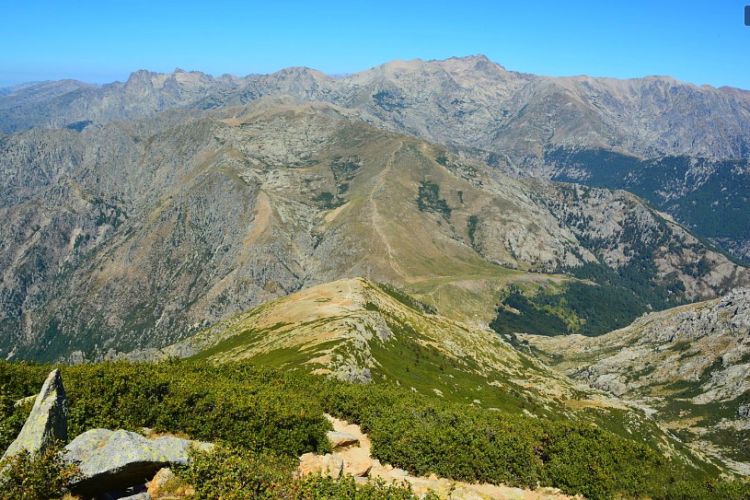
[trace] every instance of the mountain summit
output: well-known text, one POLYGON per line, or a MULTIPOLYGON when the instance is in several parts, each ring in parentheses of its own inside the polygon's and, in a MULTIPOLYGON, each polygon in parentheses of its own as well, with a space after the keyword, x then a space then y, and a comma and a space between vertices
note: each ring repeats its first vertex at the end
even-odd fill
POLYGON ((442 144, 461 156, 474 158, 508 173, 632 191, 715 245, 741 259, 750 260, 750 227, 744 222, 750 215, 744 194, 750 187, 750 91, 694 85, 665 77, 648 77, 623 80, 585 76, 547 77, 509 71, 481 55, 437 60, 396 61, 336 79, 309 68, 287 68, 272 74, 214 78, 198 72, 175 71, 169 75, 138 71, 125 82, 96 87, 73 81, 49 82, 24 86, 0 96, 0 132, 11 133, 35 127, 82 129, 122 120, 140 120, 170 109, 192 114, 203 110, 245 105, 265 97, 287 97, 299 102, 326 102, 349 110, 372 125, 442 144))

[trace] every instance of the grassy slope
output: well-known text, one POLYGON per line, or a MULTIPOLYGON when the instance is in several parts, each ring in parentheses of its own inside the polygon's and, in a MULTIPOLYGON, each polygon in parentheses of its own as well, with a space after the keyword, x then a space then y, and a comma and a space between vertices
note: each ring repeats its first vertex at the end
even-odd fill
POLYGON ((375 380, 388 380, 425 394, 441 393, 446 398, 471 403, 475 398, 487 406, 506 406, 510 399, 516 408, 527 399, 539 399, 533 404, 544 413, 543 403, 557 397, 572 398, 576 391, 563 378, 557 377, 537 363, 517 351, 486 329, 473 328, 438 315, 424 313, 430 308, 386 285, 378 285, 363 279, 350 279, 316 286, 264 305, 216 325, 171 349, 174 353, 187 346, 196 351, 195 358, 221 362, 245 359, 257 365, 304 369, 347 379, 352 374, 368 373, 375 380), (525 398, 520 393, 535 394, 525 398), (534 386, 524 391, 523 386, 534 386))
POLYGON ((352 279, 323 284, 269 303, 214 326, 174 349, 175 353, 189 345, 196 352, 194 359, 220 364, 242 361, 258 367, 280 367, 294 372, 324 374, 343 380, 361 380, 366 370, 368 380, 446 402, 497 411, 505 414, 541 418, 560 418, 574 422, 589 422, 629 440, 635 440, 687 463, 703 463, 642 413, 567 380, 516 349, 489 330, 473 328, 438 315, 426 313, 430 308, 392 288, 362 279, 352 279))

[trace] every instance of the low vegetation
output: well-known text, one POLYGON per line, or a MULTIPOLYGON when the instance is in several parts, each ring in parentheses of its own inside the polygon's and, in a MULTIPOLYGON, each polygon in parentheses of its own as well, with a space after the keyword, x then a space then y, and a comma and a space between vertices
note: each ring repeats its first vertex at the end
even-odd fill
MULTIPOLYGON (((719 481, 717 471, 708 466, 698 470, 666 457, 651 446, 583 420, 575 421, 565 418, 532 418, 506 411, 493 411, 419 394, 388 383, 361 385, 346 384, 304 374, 263 370, 240 362, 217 366, 189 361, 174 361, 155 364, 105 363, 62 368, 70 403, 70 436, 95 427, 139 429, 145 426, 158 431, 184 433, 194 438, 221 443, 220 451, 197 459, 182 475, 195 485, 198 498, 231 497, 230 490, 271 498, 282 492, 290 498, 321 498, 321 491, 332 497, 354 498, 354 482, 316 478, 294 481, 289 474, 299 454, 310 451, 326 452, 325 432, 330 429, 324 411, 360 424, 372 439, 374 457, 417 474, 434 474, 458 480, 496 482, 532 488, 544 484, 593 498, 650 496, 656 498, 745 498, 750 492, 746 483, 719 481)), ((36 392, 50 366, 1 362, 0 383, 5 402, 36 392)), ((409 491, 378 486, 357 491, 357 498, 409 498, 409 491)), ((17 428, 18 409, 6 404, 0 419, 2 425, 17 428)))
POLYGON ((294 478, 294 470, 297 464, 294 458, 270 452, 254 452, 245 448, 223 446, 210 453, 196 453, 190 465, 179 471, 180 477, 188 483, 195 485, 195 498, 200 499, 207 499, 221 498, 226 500, 235 499, 296 499, 355 498, 359 500, 380 499, 385 498, 395 500, 417 499, 409 489, 381 484, 372 484, 359 487, 351 477, 338 480, 314 475, 301 478, 294 478))
POLYGON ((440 197, 440 186, 430 181, 425 180, 421 182, 418 192, 417 205, 420 211, 428 211, 436 213, 446 219, 450 218, 452 211, 446 200, 440 197))
POLYGON ((29 500, 59 498, 65 494, 71 481, 78 473, 77 467, 64 463, 59 453, 60 446, 51 446, 37 456, 33 456, 25 451, 18 454, 3 462, 3 468, 0 472, 0 499, 15 500, 29 500))

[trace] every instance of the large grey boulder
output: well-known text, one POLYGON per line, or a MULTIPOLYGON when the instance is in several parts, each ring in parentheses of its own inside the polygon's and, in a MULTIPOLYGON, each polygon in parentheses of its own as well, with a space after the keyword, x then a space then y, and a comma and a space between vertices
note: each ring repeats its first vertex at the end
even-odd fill
POLYGON ((123 430, 92 429, 81 434, 65 447, 63 457, 66 462, 78 465, 79 475, 72 487, 74 491, 86 494, 93 494, 145 483, 162 467, 173 465, 184 465, 188 463, 190 450, 194 447, 201 450, 211 450, 212 444, 188 440, 170 436, 166 436, 150 439, 136 433, 123 430))
POLYGON ((40 392, 37 396, 30 414, 18 436, 4 453, 3 458, 11 457, 25 450, 33 454, 41 452, 55 440, 63 442, 67 440, 67 420, 68 406, 61 375, 59 369, 55 369, 48 376, 44 383, 40 392))

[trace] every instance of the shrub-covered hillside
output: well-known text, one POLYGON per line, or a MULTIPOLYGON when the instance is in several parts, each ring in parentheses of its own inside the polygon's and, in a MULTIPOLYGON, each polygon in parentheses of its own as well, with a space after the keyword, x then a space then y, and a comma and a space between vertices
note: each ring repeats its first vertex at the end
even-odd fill
MULTIPOLYGON (((259 369, 246 362, 215 366, 191 361, 174 361, 151 364, 109 363, 64 367, 63 373, 70 402, 69 435, 96 427, 138 429, 145 427, 223 444, 214 454, 201 457, 180 475, 196 483, 197 497, 230 497, 227 486, 257 497, 320 498, 329 490, 331 498, 354 498, 355 486, 350 482, 337 483, 327 480, 292 481, 290 473, 299 453, 326 450, 325 432, 330 428, 324 411, 360 424, 372 439, 374 455, 380 460, 419 474, 433 473, 450 478, 525 486, 549 485, 592 498, 630 497, 677 498, 747 498, 749 485, 720 479, 717 470, 707 464, 699 469, 668 457, 637 438, 626 438, 588 420, 558 417, 533 418, 505 411, 490 410, 425 395, 387 383, 360 385, 337 382, 304 374, 259 369)), ((50 366, 1 362, 0 371, 2 394, 1 446, 7 446, 23 423, 24 406, 15 407, 13 401, 36 392, 50 366)), ((407 496, 406 491, 372 487, 361 494, 368 498, 407 496)), ((619 417, 613 410, 609 416, 613 422, 619 417)))

